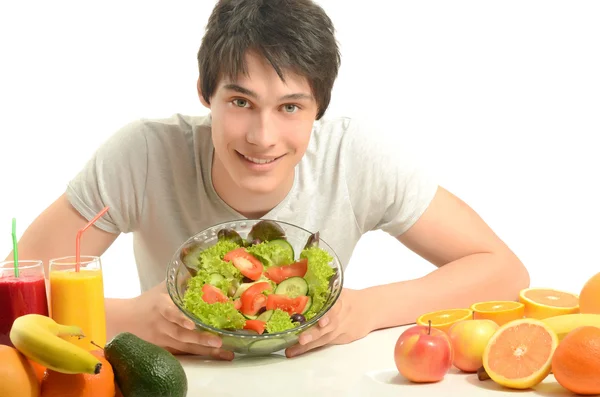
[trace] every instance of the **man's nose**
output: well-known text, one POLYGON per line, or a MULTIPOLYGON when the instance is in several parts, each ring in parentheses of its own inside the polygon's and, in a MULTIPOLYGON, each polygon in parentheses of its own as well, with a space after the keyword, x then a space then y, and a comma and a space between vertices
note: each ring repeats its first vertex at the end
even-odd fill
POLYGON ((261 147, 269 147, 275 145, 277 138, 277 133, 274 122, 269 114, 261 114, 257 116, 247 134, 246 138, 249 143, 261 147))

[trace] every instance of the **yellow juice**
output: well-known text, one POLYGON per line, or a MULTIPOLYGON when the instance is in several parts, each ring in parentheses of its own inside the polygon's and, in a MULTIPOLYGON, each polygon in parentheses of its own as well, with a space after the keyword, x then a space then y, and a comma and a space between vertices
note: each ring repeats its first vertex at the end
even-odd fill
POLYGON ((74 325, 79 327, 83 330, 85 337, 81 339, 77 337, 64 336, 63 338, 75 344, 88 350, 95 350, 99 348, 89 342, 92 341, 103 348, 106 343, 106 323, 102 269, 89 270, 81 268, 78 273, 74 269, 50 271, 50 315, 57 323, 65 325, 74 325))

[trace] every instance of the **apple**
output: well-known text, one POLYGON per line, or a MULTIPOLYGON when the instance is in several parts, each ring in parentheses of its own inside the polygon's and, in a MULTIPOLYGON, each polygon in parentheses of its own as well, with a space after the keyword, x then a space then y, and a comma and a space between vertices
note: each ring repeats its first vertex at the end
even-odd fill
POLYGON ((400 374, 410 381, 417 383, 422 383, 437 382, 443 379, 452 366, 453 358, 453 352, 451 343, 447 334, 443 331, 431 327, 431 321, 428 326, 416 325, 405 330, 399 337, 395 345, 394 356, 396 366, 400 374))
POLYGON ((473 320, 468 320, 460 321, 452 325, 448 331, 454 354, 453 365, 464 372, 471 373, 476 372, 483 365, 482 360, 484 351, 492 335, 498 330, 499 326, 496 322, 486 319, 477 319, 473 320))

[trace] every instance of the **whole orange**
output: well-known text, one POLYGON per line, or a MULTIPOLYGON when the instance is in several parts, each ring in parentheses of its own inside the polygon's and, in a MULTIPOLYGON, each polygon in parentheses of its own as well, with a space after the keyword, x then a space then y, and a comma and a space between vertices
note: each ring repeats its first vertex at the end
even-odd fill
POLYGON ((566 389, 577 394, 600 394, 600 328, 592 326, 582 326, 568 333, 560 343, 554 354, 552 362, 552 371, 557 382, 566 389))
POLYGON ((104 357, 103 351, 98 350, 90 352, 101 360, 102 366, 99 374, 65 374, 48 369, 42 382, 41 397, 115 397, 115 386, 114 373, 110 364, 104 357))
POLYGON ((4 345, 0 345, 0 396, 38 397, 40 394, 40 387, 33 368, 30 364, 26 357, 13 347, 4 345))
POLYGON ((45 375, 46 368, 40 364, 35 361, 28 359, 28 360, 31 365, 33 369, 39 384, 41 385, 41 383, 45 375))
POLYGON ((600 273, 597 273, 588 280, 584 285, 579 296, 580 313, 600 314, 600 273))

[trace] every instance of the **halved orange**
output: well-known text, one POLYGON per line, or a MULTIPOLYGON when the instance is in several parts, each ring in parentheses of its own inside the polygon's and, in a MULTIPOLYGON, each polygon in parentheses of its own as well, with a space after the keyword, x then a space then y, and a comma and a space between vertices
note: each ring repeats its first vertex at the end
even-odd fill
POLYGON ((546 288, 528 288, 520 291, 519 297, 519 301, 525 305, 525 317, 529 318, 542 319, 559 315, 579 313, 579 296, 575 294, 554 289, 546 288))
POLYGON ((523 318, 525 309, 523 303, 514 301, 487 301, 473 304, 471 307, 474 319, 488 319, 494 321, 500 326, 514 320, 523 318))
POLYGON ((556 333, 544 323, 538 319, 524 318, 507 323, 499 328, 489 341, 483 355, 483 367, 490 378, 495 382, 506 387, 516 389, 528 389, 540 383, 550 374, 553 355, 559 343, 556 333))
POLYGON ((473 312, 469 309, 460 308, 458 309, 448 309, 427 313, 420 316, 415 322, 419 325, 423 325, 428 326, 431 319, 431 326, 446 332, 455 323, 459 321, 472 319, 473 312))

